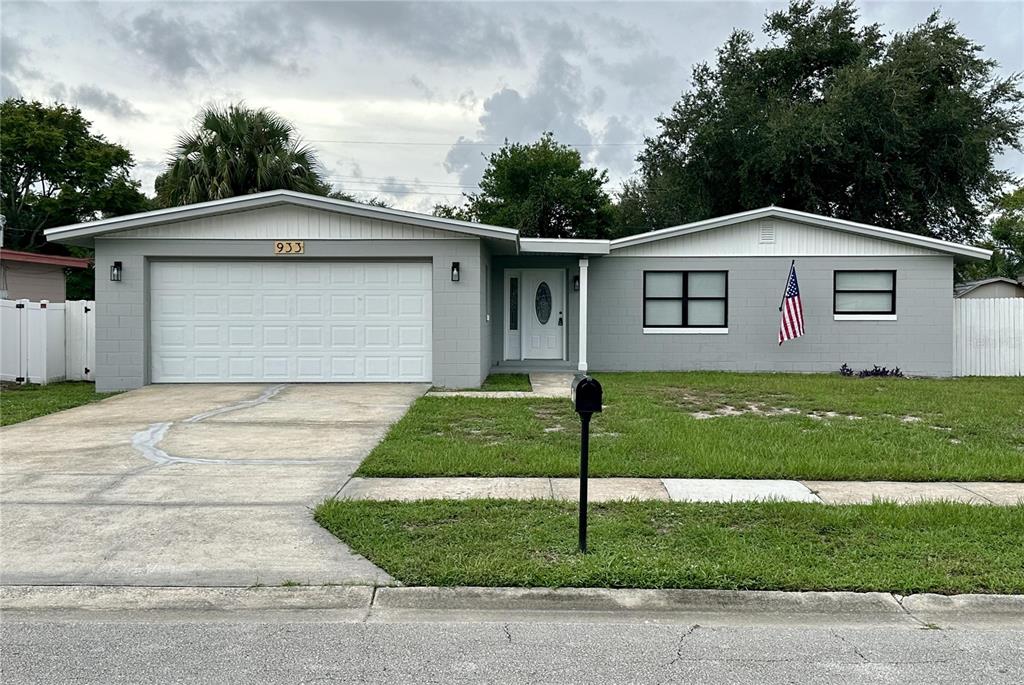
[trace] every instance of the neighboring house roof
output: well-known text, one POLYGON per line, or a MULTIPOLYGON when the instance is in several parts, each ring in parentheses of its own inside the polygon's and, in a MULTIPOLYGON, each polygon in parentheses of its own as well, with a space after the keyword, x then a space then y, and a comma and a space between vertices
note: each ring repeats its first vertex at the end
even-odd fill
POLYGON ((988 260, 992 254, 989 250, 849 221, 773 206, 653 231, 612 240, 610 247, 611 251, 631 246, 710 230, 739 223, 761 219, 776 218, 832 230, 836 230, 919 247, 960 257, 988 260))
POLYGON ((964 282, 954 286, 954 293, 955 297, 961 297, 980 287, 994 283, 1005 283, 1015 286, 1024 290, 1024 283, 1018 281, 1007 277, 994 277, 990 278, 964 282))
POLYGON ((517 242, 518 232, 512 229, 444 218, 396 209, 378 207, 286 190, 270 191, 116 217, 49 229, 44 232, 49 241, 71 241, 119 231, 234 212, 238 212, 285 204, 370 218, 404 223, 492 239, 517 242))
POLYGON ((79 258, 64 256, 40 254, 28 252, 12 250, 4 248, 0 248, 0 261, 5 261, 31 263, 73 268, 87 268, 91 265, 91 260, 87 258, 79 258))

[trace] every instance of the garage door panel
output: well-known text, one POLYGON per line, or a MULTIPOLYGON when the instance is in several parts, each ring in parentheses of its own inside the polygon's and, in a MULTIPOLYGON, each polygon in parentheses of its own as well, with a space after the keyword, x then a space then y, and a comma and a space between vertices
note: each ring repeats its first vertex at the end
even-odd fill
POLYGON ((431 371, 431 267, 425 263, 339 262, 154 262, 151 266, 151 332, 153 382, 308 381, 430 381, 431 371))
POLYGON ((282 295, 260 294, 260 312, 264 318, 286 318, 290 316, 292 311, 291 302, 291 297, 288 295, 282 295))
POLYGON ((210 347, 217 349, 225 347, 225 336, 222 335, 222 327, 217 325, 212 326, 200 325, 196 325, 193 329, 193 346, 197 348, 210 347))
POLYGON ((364 315, 368 318, 374 317, 379 318, 391 318, 393 314, 392 300, 394 296, 387 294, 368 294, 363 297, 364 310, 363 311, 364 315))

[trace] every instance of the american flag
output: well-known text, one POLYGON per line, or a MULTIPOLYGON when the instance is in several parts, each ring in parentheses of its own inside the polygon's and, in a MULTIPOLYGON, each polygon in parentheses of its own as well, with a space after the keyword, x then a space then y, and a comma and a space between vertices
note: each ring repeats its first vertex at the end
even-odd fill
POLYGON ((778 340, 780 346, 784 342, 804 335, 804 317, 794 260, 791 264, 786 287, 780 308, 781 318, 778 340))

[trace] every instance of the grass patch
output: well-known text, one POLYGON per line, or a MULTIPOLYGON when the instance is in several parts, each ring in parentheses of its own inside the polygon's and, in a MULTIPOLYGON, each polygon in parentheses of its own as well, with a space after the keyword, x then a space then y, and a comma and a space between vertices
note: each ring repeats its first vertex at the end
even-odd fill
POLYGON ((63 382, 44 385, 21 385, 4 383, 0 388, 0 425, 5 426, 104 399, 118 393, 96 393, 92 382, 63 382))
MULTIPOLYGON (((834 375, 714 373, 709 372, 597 374, 605 389, 605 411, 593 418, 590 471, 594 476, 767 478, 839 480, 1024 480, 1024 378, 909 379, 845 378, 834 375)), ((579 423, 567 400, 535 398, 522 399, 428 398, 420 398, 358 469, 361 476, 572 476, 577 474, 579 423)))
POLYGON ((479 389, 485 391, 512 391, 529 392, 533 390, 527 374, 519 374, 510 373, 506 374, 490 374, 479 389))
POLYGON ((734 589, 967 593, 1024 593, 1024 564, 1020 563, 1024 540, 1024 506, 996 507, 946 503, 908 505, 882 504, 843 506, 793 503, 694 504, 688 503, 609 503, 590 506, 589 555, 576 552, 577 509, 572 503, 532 501, 478 500, 411 502, 327 501, 316 508, 315 517, 320 524, 403 583, 411 585, 734 589))

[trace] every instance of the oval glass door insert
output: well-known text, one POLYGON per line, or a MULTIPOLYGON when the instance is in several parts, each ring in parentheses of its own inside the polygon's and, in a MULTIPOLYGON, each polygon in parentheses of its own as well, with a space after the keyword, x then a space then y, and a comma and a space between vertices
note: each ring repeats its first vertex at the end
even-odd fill
POLYGON ((540 324, 545 325, 549 321, 552 310, 552 296, 550 288, 546 282, 541 282, 538 287, 535 297, 535 306, 537 318, 540 324))

